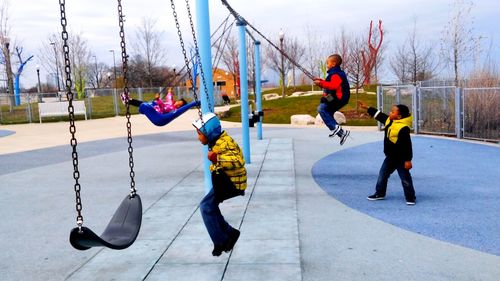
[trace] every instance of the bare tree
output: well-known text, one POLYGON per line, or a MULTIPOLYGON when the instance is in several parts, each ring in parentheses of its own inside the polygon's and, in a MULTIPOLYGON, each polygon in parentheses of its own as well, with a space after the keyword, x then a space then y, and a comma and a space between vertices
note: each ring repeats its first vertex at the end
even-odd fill
POLYGON ((307 42, 305 48, 305 56, 307 68, 313 75, 319 77, 323 74, 320 66, 327 57, 327 56, 332 54, 333 47, 329 44, 327 42, 336 40, 323 40, 307 27, 306 30, 307 38, 307 42))
MULTIPOLYGON (((297 38, 295 38, 289 42, 290 46, 288 55, 293 59, 296 63, 301 64, 302 60, 304 57, 305 52, 305 48, 300 42, 297 38)), ((291 64, 293 86, 295 87, 296 86, 295 77, 295 70, 296 66, 293 64, 291 64)))
POLYGON ((307 26, 306 29, 307 39, 306 52, 306 56, 307 62, 306 64, 309 71, 314 75, 318 77, 320 76, 318 68, 318 63, 323 59, 320 54, 319 48, 318 48, 321 44, 319 43, 318 36, 310 30, 309 26, 307 26))
POLYGON ((237 86, 239 82, 239 70, 238 53, 239 55, 238 48, 237 40, 233 37, 229 37, 227 41, 225 48, 222 54, 222 61, 225 66, 231 74, 233 79, 234 85, 234 93, 236 97, 238 91, 237 86))
POLYGON ((441 42, 441 54, 447 64, 452 66, 454 74, 454 79, 457 86, 461 78, 460 73, 464 63, 467 61, 468 57, 472 55, 472 49, 474 46, 477 39, 473 35, 473 20, 470 14, 473 7, 473 3, 465 0, 455 0, 453 6, 451 17, 443 31, 443 36, 441 42))
POLYGON ((89 66, 91 59, 91 53, 88 47, 87 40, 80 34, 73 34, 73 36, 69 38, 70 50, 70 61, 72 68, 72 72, 75 90, 76 90, 78 98, 84 98, 84 91, 86 83, 86 78, 88 75, 89 66))
MULTIPOLYGON (((42 67, 55 79, 50 84, 54 83, 57 89, 60 85, 60 76, 62 76, 64 72, 64 60, 63 53, 62 40, 60 35, 54 33, 47 36, 47 41, 42 42, 42 46, 38 50, 38 57, 41 62, 42 67)), ((57 91, 61 90, 59 88, 57 91)), ((70 52, 72 51, 70 48, 70 52)))
POLYGON ((406 47, 406 43, 405 43, 398 47, 395 56, 393 56, 390 62, 390 68, 393 73, 398 79, 398 81, 402 83, 406 83, 409 79, 409 75, 408 70, 410 69, 409 64, 408 51, 407 53, 406 47))
POLYGON ((348 36, 344 27, 341 27, 340 35, 339 37, 335 42, 333 48, 334 46, 334 53, 338 54, 342 57, 344 68, 346 68, 348 64, 349 66, 350 54, 350 50, 351 44, 349 36, 348 36))
MULTIPOLYGON (((373 78, 376 84, 377 83, 379 82, 379 77, 381 74, 380 72, 384 70, 383 63, 384 65, 385 59, 385 55, 387 48, 387 47, 390 43, 391 42, 386 39, 377 52, 375 58, 373 70, 373 78)), ((386 36, 388 32, 387 29, 383 29, 381 34, 379 33, 374 33, 373 36, 373 42, 377 42, 380 38, 378 37, 382 36, 386 36)))
MULTIPOLYGON (((281 52, 270 45, 269 44, 266 50, 266 55, 268 59, 268 67, 272 70, 280 73, 282 77, 287 77, 288 73, 294 66, 284 58, 285 61, 282 68, 281 58, 282 60, 281 52)), ((300 64, 301 61, 304 55, 305 49, 299 42, 296 38, 285 38, 283 45, 283 52, 287 54, 291 59, 300 64)), ((287 86, 286 85, 285 81, 281 81, 283 82, 283 87, 287 86)))
POLYGON ((410 33, 408 38, 408 42, 409 52, 407 57, 407 61, 409 69, 408 71, 410 75, 409 80, 415 85, 417 81, 427 80, 432 78, 434 70, 436 69, 437 65, 436 61, 433 58, 433 52, 430 46, 426 47, 422 47, 419 42, 421 42, 417 36, 417 23, 415 18, 413 29, 410 33))
POLYGON ((13 75, 11 63, 11 50, 10 46, 11 44, 9 36, 10 32, 9 17, 9 10, 8 12, 9 5, 8 1, 4 1, 0 7, 0 41, 3 58, 2 62, 5 66, 5 70, 7 78, 8 93, 10 97, 10 109, 12 112, 12 108, 15 103, 14 94, 14 90, 13 75))
POLYGON ((383 37, 384 33, 382 27, 382 22, 383 21, 379 20, 378 31, 379 36, 378 39, 376 31, 374 36, 373 27, 373 21, 371 21, 369 30, 367 43, 368 43, 366 50, 362 52, 362 55, 365 74, 364 72, 365 79, 364 84, 369 85, 372 77, 372 72, 374 68, 377 64, 378 54, 380 50, 383 41, 383 37), (378 44, 376 43, 378 40, 378 44))
POLYGON ((148 18, 142 18, 142 24, 136 33, 136 42, 132 44, 134 51, 137 55, 142 57, 145 62, 145 66, 146 76, 148 80, 150 88, 153 86, 153 78, 155 69, 162 65, 166 59, 166 55, 165 48, 163 48, 160 40, 163 36, 163 32, 157 31, 156 28, 156 19, 148 18))
POLYGON ((97 57, 93 54, 94 61, 89 63, 87 67, 87 85, 93 88, 99 88, 104 86, 106 82, 104 78, 106 73, 110 72, 113 70, 108 65, 102 62, 98 62, 97 57))
MULTIPOLYGON (((79 33, 69 32, 70 36, 68 37, 69 59, 74 90, 76 90, 78 98, 83 98, 84 90, 89 72, 93 68, 90 67, 92 54, 88 46, 88 41, 79 33)), ((42 46, 39 50, 39 54, 38 56, 47 72, 52 73, 56 76, 56 85, 62 81, 63 88, 66 80, 64 68, 65 68, 65 60, 63 50, 63 43, 61 37, 55 34, 50 34, 46 42, 42 42, 42 46)))
POLYGON ((364 69, 362 53, 364 47, 364 43, 362 37, 356 37, 349 40, 348 51, 346 58, 348 58, 348 64, 344 67, 351 82, 351 86, 355 87, 356 106, 356 110, 358 110, 358 97, 359 89, 363 86, 364 78, 364 69))

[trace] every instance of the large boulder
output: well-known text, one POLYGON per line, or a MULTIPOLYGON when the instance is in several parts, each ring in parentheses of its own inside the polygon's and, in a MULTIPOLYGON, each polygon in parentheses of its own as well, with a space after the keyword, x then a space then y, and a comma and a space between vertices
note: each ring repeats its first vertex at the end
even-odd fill
POLYGON ((291 118, 291 124, 294 125, 310 125, 315 124, 315 118, 310 115, 306 114, 301 114, 297 115, 292 115, 291 118))
POLYGON ((264 100, 272 100, 281 98, 282 97, 278 94, 274 93, 269 93, 271 94, 264 94, 263 97, 264 100))
MULTIPOLYGON (((344 114, 342 112, 336 111, 333 116, 334 116, 335 121, 336 120, 339 125, 347 123, 346 122, 346 118, 344 114)), ((324 123, 320 115, 318 113, 317 115, 314 122, 315 125, 320 125, 324 124, 324 123)))

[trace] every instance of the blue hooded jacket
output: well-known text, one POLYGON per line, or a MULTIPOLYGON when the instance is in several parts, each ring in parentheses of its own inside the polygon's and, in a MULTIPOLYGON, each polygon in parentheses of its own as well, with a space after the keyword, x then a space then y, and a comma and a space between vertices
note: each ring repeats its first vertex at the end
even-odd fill
POLYGON ((220 122, 216 115, 212 113, 207 113, 209 114, 204 114, 202 118, 204 124, 202 126, 202 124, 201 120, 197 120, 193 122, 193 126, 200 130, 202 134, 206 136, 208 140, 209 146, 212 146, 222 133, 221 123, 220 122))

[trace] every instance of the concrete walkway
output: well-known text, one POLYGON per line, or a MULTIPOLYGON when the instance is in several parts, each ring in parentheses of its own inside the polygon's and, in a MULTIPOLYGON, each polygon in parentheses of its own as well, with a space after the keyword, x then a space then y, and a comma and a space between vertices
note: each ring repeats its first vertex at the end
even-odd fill
MULTIPOLYGON (((201 148, 190 123, 197 115, 190 111, 166 127, 153 127, 141 116, 133 116, 134 150, 136 181, 144 206, 143 224, 137 241, 128 249, 117 251, 96 248, 85 251, 74 250, 68 243, 69 232, 75 225, 75 213, 72 171, 68 144, 69 134, 65 123, 0 126, 0 130, 16 132, 0 138, 0 212, 4 216, 0 223, 0 275, 3 280, 288 280, 497 280, 500 275, 500 257, 434 239, 393 226, 348 207, 329 195, 316 184, 310 170, 320 159, 344 149, 382 140, 382 135, 372 129, 358 129, 352 132, 352 138, 342 147, 327 136, 325 129, 316 127, 265 126, 263 141, 255 140, 255 131, 251 132, 251 163, 247 165, 250 179, 246 196, 232 199, 222 204, 223 214, 232 225, 241 229, 242 234, 233 251, 216 258, 211 256, 212 245, 198 212, 198 204, 204 194, 201 164, 203 157, 201 148), (44 141, 38 141, 32 137, 38 134, 44 141)), ((123 117, 107 119, 78 122, 83 211, 85 225, 98 233, 103 230, 118 204, 128 192, 128 165, 123 117)), ((241 134, 237 124, 223 122, 223 127, 241 143, 241 134)))

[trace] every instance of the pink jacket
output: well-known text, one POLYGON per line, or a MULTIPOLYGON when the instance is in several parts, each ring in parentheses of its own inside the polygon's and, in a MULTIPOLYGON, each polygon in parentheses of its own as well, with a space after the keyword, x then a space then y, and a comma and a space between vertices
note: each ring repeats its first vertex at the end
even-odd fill
POLYGON ((153 101, 157 104, 154 105, 154 109, 158 112, 162 114, 165 113, 167 113, 176 109, 174 105, 174 103, 173 96, 171 92, 168 92, 164 103, 161 99, 161 98, 156 99, 153 101))

